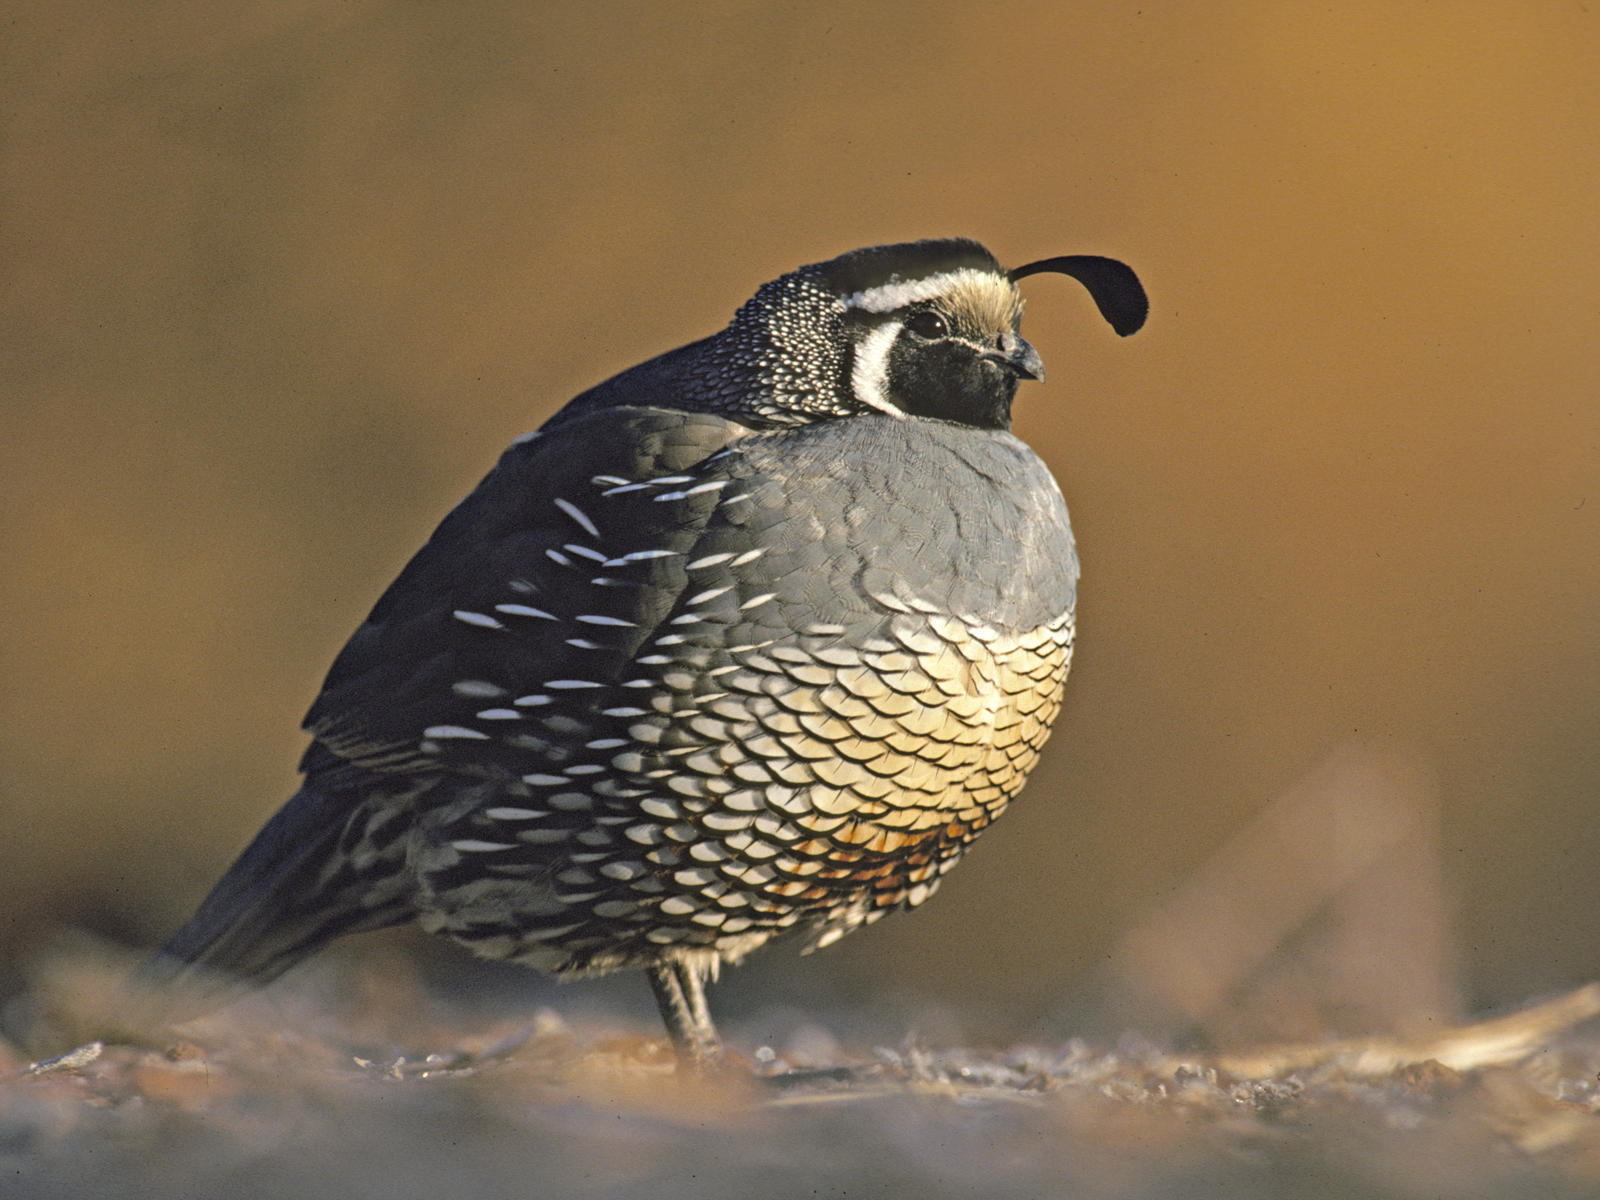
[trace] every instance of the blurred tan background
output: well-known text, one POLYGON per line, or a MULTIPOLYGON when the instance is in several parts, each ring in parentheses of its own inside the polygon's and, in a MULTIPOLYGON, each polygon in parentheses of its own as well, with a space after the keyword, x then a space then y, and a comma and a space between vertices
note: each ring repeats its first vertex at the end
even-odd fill
POLYGON ((1055 739, 1026 794, 923 912, 883 923, 804 963, 773 949, 727 988, 735 1006, 902 991, 944 1008, 971 1037, 1072 1030, 1092 1012, 1154 1032, 1199 1026, 1219 1040, 1372 1027, 1504 1004, 1600 976, 1600 626, 1600 11, 1581 3, 1075 3, 446 5, 402 1, 98 4, 13 4, 0 53, 0 950, 11 969, 72 926, 147 946, 170 932, 293 785, 299 721, 335 651, 408 556, 508 443, 591 382, 721 326, 762 281, 862 244, 957 233, 981 239, 1007 263, 1073 252, 1113 254, 1136 266, 1154 299, 1148 328, 1120 342, 1069 280, 1030 279, 1027 330, 1050 370, 1018 403, 1017 426, 1063 480, 1084 558, 1079 656, 1055 739))

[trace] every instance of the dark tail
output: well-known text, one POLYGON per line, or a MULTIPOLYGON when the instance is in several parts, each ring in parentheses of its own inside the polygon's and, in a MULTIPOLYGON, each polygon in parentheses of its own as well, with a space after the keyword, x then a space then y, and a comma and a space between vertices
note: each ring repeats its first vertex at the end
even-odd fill
POLYGON ((263 986, 341 935, 399 924, 413 918, 404 876, 404 810, 384 804, 351 805, 349 796, 332 796, 304 787, 279 810, 221 879, 194 915, 136 974, 133 982, 142 1008, 162 1021, 184 1020, 234 999, 242 992, 263 986))

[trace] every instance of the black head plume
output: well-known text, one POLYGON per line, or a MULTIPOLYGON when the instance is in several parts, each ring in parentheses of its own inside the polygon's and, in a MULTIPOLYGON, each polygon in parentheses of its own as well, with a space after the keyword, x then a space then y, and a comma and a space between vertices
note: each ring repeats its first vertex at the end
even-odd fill
POLYGON ((1135 272, 1124 263, 1111 258, 1089 255, 1068 255, 1041 260, 1010 270, 1009 279, 1014 283, 1030 275, 1041 273, 1061 273, 1077 279, 1088 291, 1102 315, 1119 335, 1126 337, 1142 327, 1150 310, 1147 296, 1135 272))

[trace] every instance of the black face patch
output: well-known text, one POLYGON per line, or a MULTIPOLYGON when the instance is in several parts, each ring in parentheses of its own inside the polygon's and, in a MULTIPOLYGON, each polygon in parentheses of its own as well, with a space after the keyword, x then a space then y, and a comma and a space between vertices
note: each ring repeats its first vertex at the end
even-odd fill
POLYGON ((953 339, 926 341, 909 330, 902 330, 890 349, 887 366, 888 399, 907 414, 987 429, 1008 430, 1018 376, 964 341, 953 339))

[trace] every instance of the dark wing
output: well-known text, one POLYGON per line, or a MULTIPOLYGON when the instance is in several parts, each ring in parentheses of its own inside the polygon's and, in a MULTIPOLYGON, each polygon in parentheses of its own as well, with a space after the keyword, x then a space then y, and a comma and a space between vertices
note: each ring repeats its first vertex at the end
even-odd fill
POLYGON ((624 682, 631 663, 689 588, 688 559, 730 481, 706 461, 750 431, 718 417, 656 409, 611 409, 573 420, 514 444, 476 490, 457 506, 386 592, 336 660, 305 724, 317 739, 305 762, 310 785, 341 788, 353 782, 463 768, 481 776, 515 777, 570 755, 586 713, 624 682))
MULTIPOLYGON (((478 489, 453 510, 379 601, 335 662, 306 722, 316 738, 304 759, 305 784, 256 837, 190 920, 141 971, 140 981, 168 1017, 192 1014, 243 986, 264 984, 338 936, 414 918, 406 856, 413 810, 453 806, 481 783, 527 789, 519 778, 568 768, 581 779, 584 759, 609 759, 629 724, 617 701, 641 696, 625 686, 640 671, 641 645, 684 599, 693 548, 730 480, 705 462, 749 430, 721 419, 656 409, 611 409, 572 419, 514 444, 478 489)), ((564 812, 572 827, 546 836, 576 835, 588 816, 564 812)), ((544 853, 533 835, 529 852, 544 853)))

